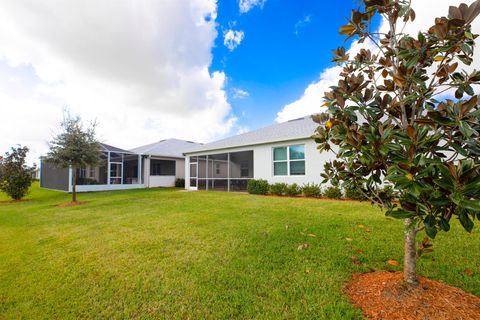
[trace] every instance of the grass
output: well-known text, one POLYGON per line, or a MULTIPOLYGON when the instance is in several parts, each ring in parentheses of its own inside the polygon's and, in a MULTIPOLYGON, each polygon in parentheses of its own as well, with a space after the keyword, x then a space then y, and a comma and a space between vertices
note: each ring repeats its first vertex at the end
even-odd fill
MULTIPOLYGON (((389 259, 402 260, 402 222, 388 219, 377 209, 365 203, 356 203, 204 192, 181 192, 171 189, 137 190, 81 194, 78 198, 89 202, 81 206, 60 208, 55 205, 69 200, 68 194, 39 189, 36 184, 25 202, 9 203, 5 196, 0 194, 0 319, 72 318, 253 319, 356 319, 362 316, 342 293, 342 287, 352 274, 372 270, 401 270, 401 266, 389 266, 384 262, 389 259), (360 260, 360 265, 352 263, 352 255, 360 260), (296 249, 305 242, 309 246, 303 250, 296 249)), ((476 229, 471 235, 463 231, 455 220, 450 234, 441 233, 434 241, 434 252, 419 261, 419 272, 423 275, 458 287, 480 296, 480 235, 476 229), (473 270, 473 275, 465 274, 464 269, 473 270)))

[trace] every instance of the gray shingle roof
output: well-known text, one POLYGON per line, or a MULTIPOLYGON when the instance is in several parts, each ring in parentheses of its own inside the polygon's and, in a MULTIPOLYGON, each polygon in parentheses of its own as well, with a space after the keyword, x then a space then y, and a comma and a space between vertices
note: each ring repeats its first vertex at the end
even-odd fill
POLYGON ((133 153, 130 151, 126 150, 115 147, 104 143, 100 143, 100 145, 102 149, 102 151, 107 152, 111 151, 109 152, 126 153, 133 153))
POLYGON ((176 139, 166 139, 150 144, 131 149, 131 151, 136 153, 155 156, 175 158, 184 158, 183 153, 195 147, 201 146, 202 144, 189 141, 182 140, 176 139))
POLYGON ((319 125, 312 120, 311 116, 307 116, 302 118, 296 119, 281 123, 276 124, 256 130, 234 136, 199 146, 192 149, 185 153, 188 153, 207 151, 237 147, 261 144, 307 138, 312 136, 319 125))

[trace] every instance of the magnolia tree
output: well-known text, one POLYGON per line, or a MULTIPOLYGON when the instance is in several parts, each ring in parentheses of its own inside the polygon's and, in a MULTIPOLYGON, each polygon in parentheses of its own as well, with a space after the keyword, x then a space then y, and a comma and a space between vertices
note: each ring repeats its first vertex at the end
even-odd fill
POLYGON ((26 158, 29 148, 19 146, 15 148, 11 147, 11 152, 7 152, 4 157, 0 157, 0 191, 4 192, 14 200, 20 200, 27 194, 32 182, 32 176, 35 169, 30 167, 26 164, 26 158))
POLYGON ((336 151, 337 159, 325 165, 324 178, 334 184, 341 184, 347 188, 357 188, 373 202, 386 209, 386 215, 404 220, 404 278, 409 285, 417 285, 416 260, 416 234, 423 229, 431 239, 440 231, 449 231, 452 218, 457 218, 465 230, 471 232, 475 219, 480 219, 480 110, 473 86, 480 82, 480 71, 467 72, 462 69, 471 64, 476 35, 472 34, 471 24, 480 12, 480 0, 468 6, 450 7, 448 17, 436 18, 432 28, 414 35, 403 34, 405 24, 416 19, 409 0, 364 0, 361 9, 353 11, 351 19, 339 31, 348 37, 358 36, 359 40, 375 46, 375 50, 363 49, 352 57, 342 47, 335 50, 333 60, 343 67, 338 84, 325 93, 324 99, 329 113, 314 118, 320 125, 314 136, 320 151, 336 151), (370 25, 375 14, 380 14, 389 26, 385 33, 370 33, 370 25), (382 192, 386 184, 391 185, 398 196, 395 201, 382 192))
POLYGON ((76 202, 76 169, 96 165, 100 162, 101 152, 100 145, 95 135, 96 124, 93 123, 85 129, 80 118, 71 116, 66 111, 61 126, 62 132, 55 136, 50 143, 50 150, 46 158, 47 161, 58 167, 72 169, 72 202, 76 202))

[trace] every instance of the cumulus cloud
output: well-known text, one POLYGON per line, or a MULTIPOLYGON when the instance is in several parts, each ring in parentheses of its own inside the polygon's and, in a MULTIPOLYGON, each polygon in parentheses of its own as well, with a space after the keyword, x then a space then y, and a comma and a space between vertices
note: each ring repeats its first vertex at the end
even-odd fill
POLYGON ((249 96, 249 93, 246 91, 242 89, 237 88, 233 88, 233 98, 236 99, 241 99, 245 98, 249 96))
POLYGON ((263 8, 264 5, 267 0, 240 0, 239 4, 239 8, 241 13, 246 13, 250 11, 253 8, 257 6, 261 8, 263 8))
POLYGON ((160 139, 172 137, 208 141, 227 134, 235 124, 236 119, 232 114, 225 90, 226 77, 223 72, 209 72, 212 56, 211 52, 217 35, 216 24, 217 5, 215 0, 170 0, 158 1, 136 0, 89 0, 78 2, 58 0, 21 0, 15 1, 3 1, 0 5, 0 112, 1 116, 0 137, 0 153, 18 143, 29 145, 36 156, 47 151, 47 143, 61 118, 64 105, 87 120, 97 119, 99 123, 99 134, 103 141, 124 148, 129 148, 160 139))
MULTIPOLYGON (((301 98, 291 103, 284 106, 281 111, 277 112, 276 122, 283 122, 308 115, 325 111, 325 107, 321 107, 324 93, 329 90, 329 87, 337 84, 339 79, 339 75, 343 68, 339 66, 333 66, 322 71, 318 81, 310 84, 305 90, 301 98)), ((375 50, 374 44, 367 40, 363 44, 359 44, 355 40, 348 51, 351 57, 359 52, 361 48, 367 48, 371 50, 375 50)))
MULTIPOLYGON (((277 114, 276 122, 281 122, 315 113, 321 112, 322 99, 325 92, 328 91, 330 86, 338 84, 338 76, 341 70, 337 65, 326 69, 322 71, 318 80, 307 87, 301 97, 297 100, 284 106, 277 114)), ((404 31, 406 33, 415 35, 421 30, 425 30, 434 24, 435 17, 444 16, 448 16, 448 9, 450 5, 459 5, 462 1, 455 3, 450 0, 436 0, 434 6, 430 1, 412 0, 412 6, 416 13, 416 20, 408 24, 404 31)), ((374 52, 378 52, 374 44, 368 41, 362 44, 354 41, 348 51, 352 57, 363 48, 367 48, 374 52)), ((466 70, 480 69, 480 49, 476 49, 474 57, 474 63, 466 70)), ((480 34, 480 19, 476 19, 472 25, 474 33, 480 34)), ((384 20, 382 21, 379 28, 380 32, 384 32, 388 27, 384 20)))
POLYGON ((250 131, 250 129, 248 127, 244 126, 240 126, 237 131, 236 133, 237 135, 246 133, 250 131))
POLYGON ((236 47, 240 45, 244 38, 244 33, 243 31, 239 31, 231 30, 231 29, 224 32, 224 45, 231 51, 233 51, 236 47))

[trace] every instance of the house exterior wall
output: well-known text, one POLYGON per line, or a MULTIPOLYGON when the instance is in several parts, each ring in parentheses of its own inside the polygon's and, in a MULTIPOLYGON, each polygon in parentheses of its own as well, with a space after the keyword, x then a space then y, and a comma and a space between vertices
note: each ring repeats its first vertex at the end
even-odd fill
POLYGON ((150 188, 159 187, 174 187, 175 185, 175 176, 150 176, 150 182, 149 186, 150 188))
POLYGON ((70 183, 69 168, 57 168, 52 165, 45 160, 41 160, 40 165, 40 187, 43 188, 64 191, 68 192, 70 183))
POLYGON ((176 178, 179 178, 184 179, 185 177, 185 160, 183 159, 176 159, 176 178))
POLYGON ((185 178, 185 159, 176 159, 161 157, 150 156, 145 158, 143 162, 144 166, 144 180, 146 188, 163 187, 175 187, 175 180, 178 178, 185 178), (151 171, 150 162, 151 159, 164 160, 175 160, 175 176, 159 176, 151 175, 151 171))
POLYGON ((307 183, 320 183, 324 180, 320 175, 323 171, 324 162, 334 159, 335 155, 332 153, 320 153, 317 149, 316 143, 312 139, 308 138, 266 144, 233 148, 186 154, 185 164, 186 188, 190 189, 190 156, 199 156, 252 150, 254 159, 253 164, 253 175, 254 179, 264 179, 271 183, 278 183, 276 182, 291 184, 296 183, 300 185, 307 183), (274 176, 273 171, 273 148, 292 145, 296 145, 302 143, 305 147, 305 175, 279 176, 274 176))

